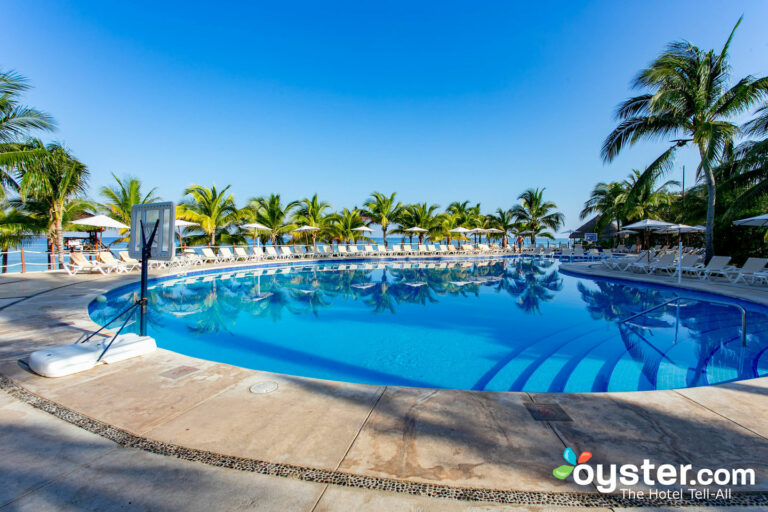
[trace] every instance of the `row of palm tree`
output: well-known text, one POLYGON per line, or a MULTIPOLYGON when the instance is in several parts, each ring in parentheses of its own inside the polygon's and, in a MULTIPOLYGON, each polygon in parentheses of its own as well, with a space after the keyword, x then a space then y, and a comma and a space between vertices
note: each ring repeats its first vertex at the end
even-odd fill
POLYGON ((496 214, 482 214, 479 204, 471 205, 468 201, 451 203, 442 213, 438 205, 425 203, 405 204, 398 201, 396 193, 386 194, 375 192, 364 202, 362 208, 347 208, 334 212, 330 203, 318 199, 317 195, 297 201, 284 202, 279 194, 253 198, 242 208, 238 209, 228 187, 221 189, 193 185, 185 191, 186 197, 178 206, 178 217, 198 224, 199 228, 188 228, 188 241, 195 243, 204 240, 211 245, 222 243, 240 243, 250 237, 258 237, 273 244, 282 244, 289 233, 301 241, 297 228, 308 226, 315 229, 307 232, 307 241, 354 242, 370 240, 367 229, 374 225, 380 227, 384 244, 388 247, 388 236, 394 234, 411 237, 416 236, 420 244, 426 239, 437 242, 466 238, 451 231, 457 227, 496 229, 506 245, 509 233, 526 233, 533 241, 538 237, 555 238, 549 230, 555 231, 563 224, 564 216, 556 210, 556 203, 544 200, 544 189, 529 189, 519 196, 520 203, 507 210, 497 209, 496 214), (250 231, 239 226, 256 222, 267 229, 250 231))
MULTIPOLYGON (((715 237, 738 213, 766 206, 766 186, 764 178, 768 172, 768 103, 764 103, 768 95, 768 77, 744 76, 732 84, 729 60, 729 49, 740 22, 740 18, 720 51, 701 49, 688 41, 673 42, 645 68, 638 73, 632 85, 643 92, 618 105, 616 116, 619 123, 603 142, 602 157, 605 162, 610 162, 627 148, 642 140, 668 140, 669 147, 642 172, 635 175, 636 190, 651 191, 653 183, 672 170, 675 156, 681 148, 692 146, 698 153, 696 200, 704 199, 704 211, 683 209, 683 218, 706 222, 706 258, 711 258, 723 237, 715 237), (736 119, 758 106, 754 119, 740 126, 736 119), (718 197, 726 199, 722 207, 718 197), (756 136, 759 140, 743 140, 756 136)), ((639 218, 630 211, 636 205, 628 204, 619 212, 611 209, 611 199, 602 205, 598 195, 620 197, 619 185, 614 183, 598 185, 585 208, 605 215, 630 219, 639 218)), ((625 199, 654 201, 636 192, 625 199)), ((663 209, 656 205, 651 208, 658 215, 663 209)))

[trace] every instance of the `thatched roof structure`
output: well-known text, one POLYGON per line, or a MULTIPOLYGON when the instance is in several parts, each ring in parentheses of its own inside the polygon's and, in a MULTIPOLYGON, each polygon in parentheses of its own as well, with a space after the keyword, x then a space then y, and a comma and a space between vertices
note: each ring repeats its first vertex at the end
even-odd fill
MULTIPOLYGON (((569 238, 574 239, 578 238, 579 239, 584 238, 584 233, 594 233, 599 216, 595 216, 577 229, 569 235, 569 238)), ((610 222, 597 237, 601 239, 613 237, 617 229, 615 222, 610 222)))

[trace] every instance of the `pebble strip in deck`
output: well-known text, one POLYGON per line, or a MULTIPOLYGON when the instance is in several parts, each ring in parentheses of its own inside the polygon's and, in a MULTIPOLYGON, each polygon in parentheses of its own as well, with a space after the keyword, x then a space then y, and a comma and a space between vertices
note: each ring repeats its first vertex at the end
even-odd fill
POLYGON ((693 500, 689 499, 674 500, 670 499, 628 499, 616 494, 565 492, 561 493, 553 492, 519 491, 453 487, 444 485, 419 483, 354 474, 232 456, 165 443, 138 436, 100 421, 94 420, 26 390, 4 375, 0 375, 0 389, 15 399, 48 413, 71 424, 112 441, 119 445, 143 450, 147 452, 220 467, 272 476, 297 479, 312 482, 437 498, 477 502, 489 502, 516 505, 542 505, 572 507, 654 507, 671 506, 768 507, 768 492, 744 492, 734 491, 730 499, 693 500))

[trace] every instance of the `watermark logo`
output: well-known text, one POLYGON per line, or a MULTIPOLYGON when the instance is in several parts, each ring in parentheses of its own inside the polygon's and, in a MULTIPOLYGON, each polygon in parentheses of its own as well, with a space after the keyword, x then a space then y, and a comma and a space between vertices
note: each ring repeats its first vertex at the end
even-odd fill
POLYGON ((562 480, 570 476, 576 466, 576 465, 586 463, 591 459, 592 455, 590 452, 582 452, 577 459, 575 452, 568 446, 563 453, 563 457, 568 464, 561 465, 553 470, 553 475, 557 478, 562 480))
POLYGON ((641 464, 586 464, 593 457, 591 452, 583 452, 578 455, 568 446, 562 454, 566 463, 555 468, 552 473, 560 481, 572 476, 575 484, 585 486, 594 485, 600 493, 612 493, 618 491, 626 498, 654 498, 681 499, 685 494, 693 499, 729 499, 732 495, 731 486, 747 487, 755 485, 755 470, 751 468, 694 468, 692 464, 656 464, 645 458, 641 464), (633 489, 638 484, 650 489, 633 489), (657 485, 663 488, 657 489, 657 485))

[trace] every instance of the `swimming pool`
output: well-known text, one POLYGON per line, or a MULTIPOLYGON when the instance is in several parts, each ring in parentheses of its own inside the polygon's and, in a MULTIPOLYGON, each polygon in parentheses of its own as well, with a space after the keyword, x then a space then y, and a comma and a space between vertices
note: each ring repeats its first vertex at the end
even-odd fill
MULTIPOLYGON (((249 368, 307 377, 372 384, 496 391, 566 392, 631 391, 691 387, 768 375, 768 309, 754 304, 684 290, 564 274, 555 260, 514 257, 478 260, 422 261, 334 262, 261 267, 179 276, 150 283, 149 333, 160 347, 190 356, 249 368), (746 311, 747 335, 742 339, 742 307, 746 311), (658 309, 630 318, 658 305, 658 309)), ((101 324, 131 302, 137 293, 137 284, 114 290, 88 308, 94 321, 101 324)))

